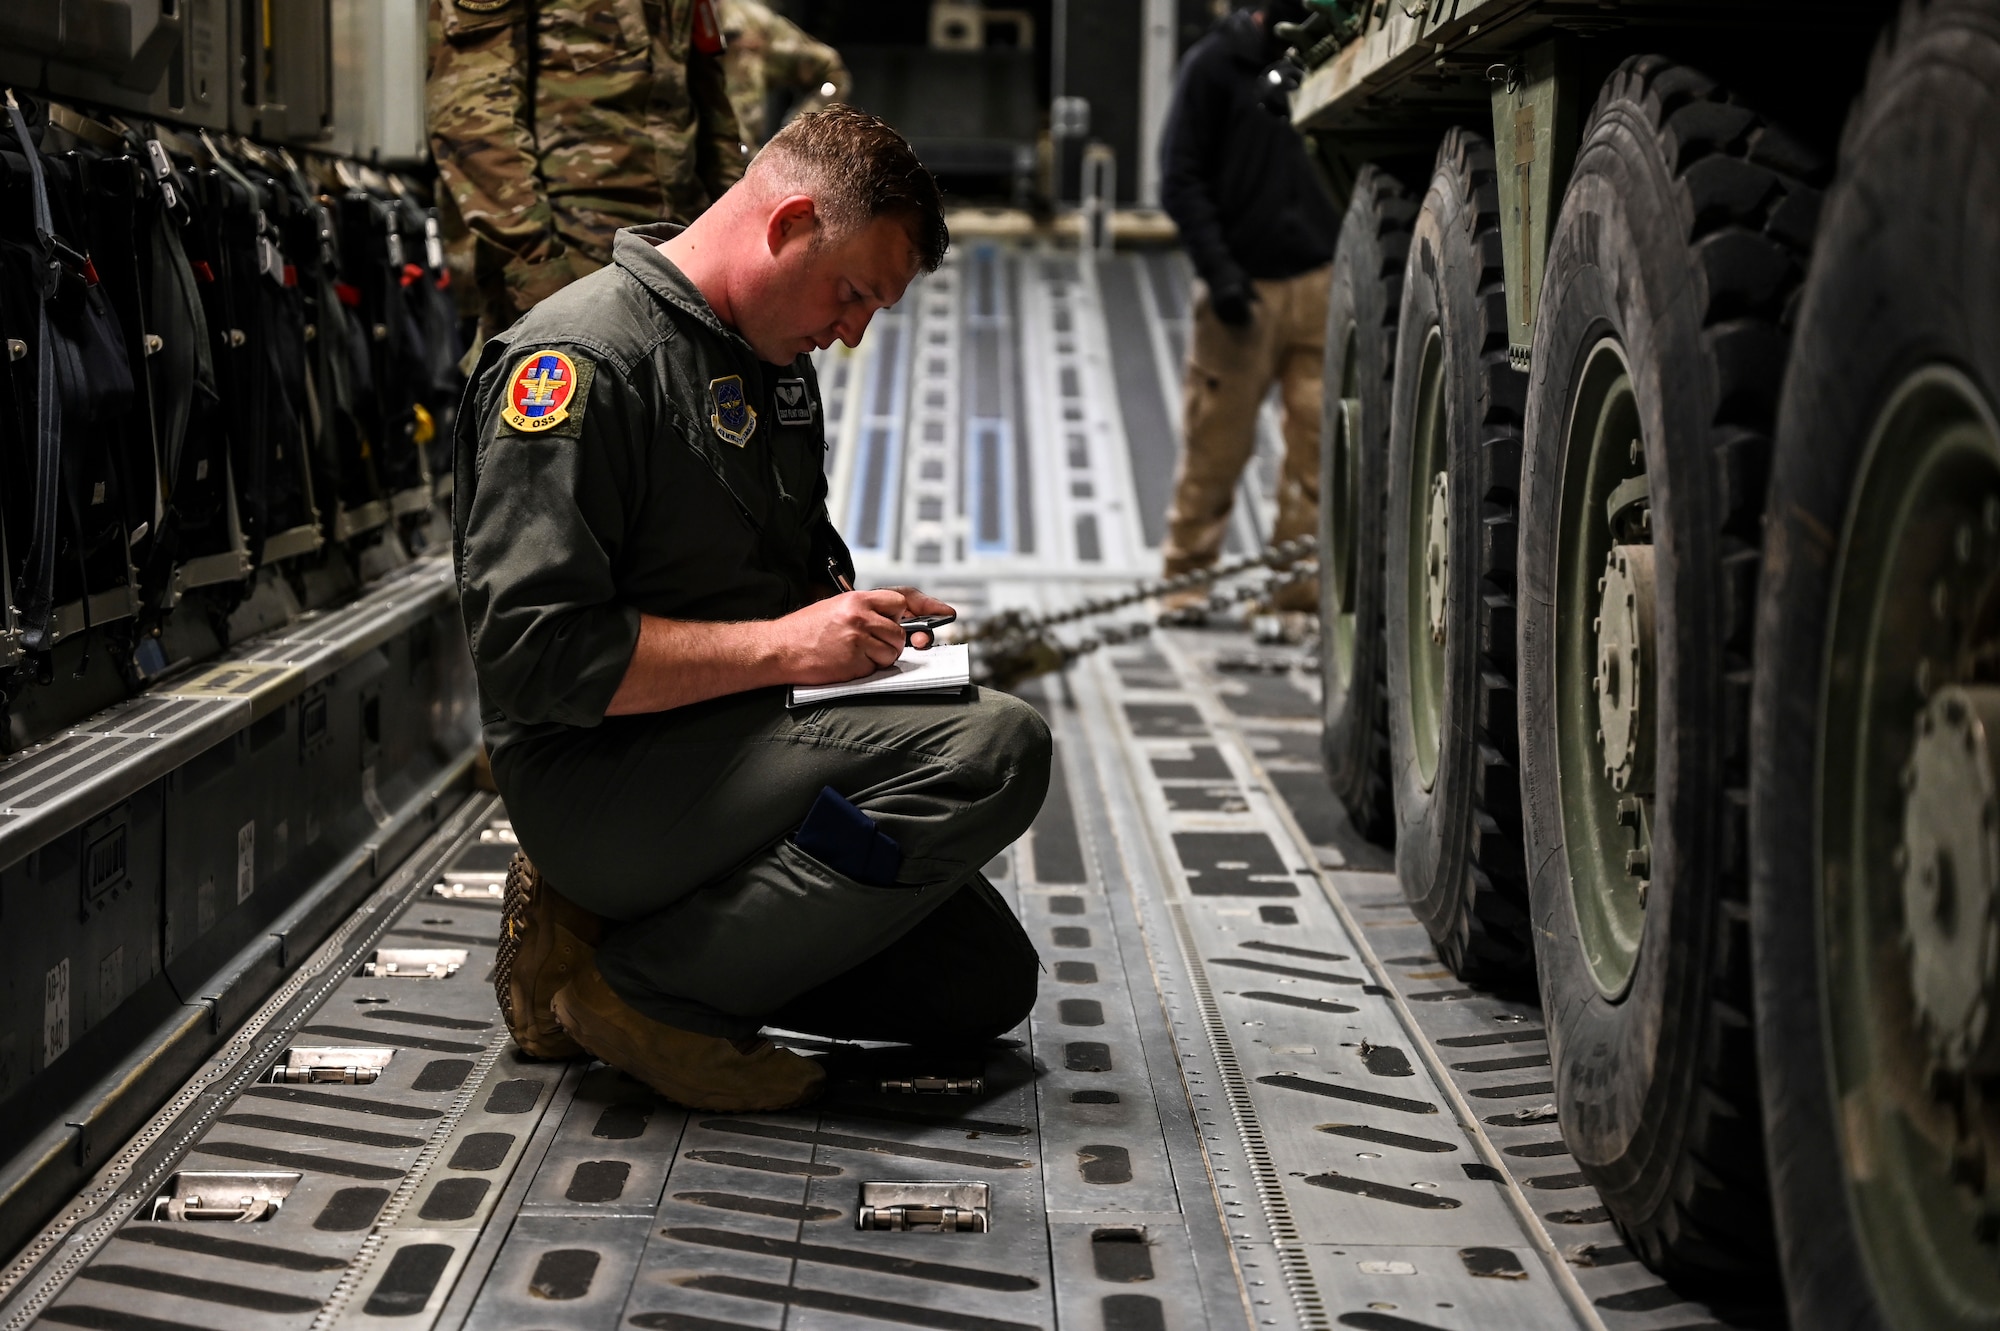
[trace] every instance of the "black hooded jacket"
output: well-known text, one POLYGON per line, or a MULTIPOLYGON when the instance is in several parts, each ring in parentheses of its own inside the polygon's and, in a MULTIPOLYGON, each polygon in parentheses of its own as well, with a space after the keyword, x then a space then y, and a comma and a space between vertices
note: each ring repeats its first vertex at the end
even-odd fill
POLYGON ((1163 201, 1200 276, 1215 290, 1242 284, 1245 278, 1271 280, 1292 277, 1329 262, 1341 221, 1308 156, 1306 145, 1287 120, 1259 106, 1268 88, 1263 75, 1279 53, 1250 11, 1239 9, 1193 45, 1182 62, 1163 137, 1163 201))

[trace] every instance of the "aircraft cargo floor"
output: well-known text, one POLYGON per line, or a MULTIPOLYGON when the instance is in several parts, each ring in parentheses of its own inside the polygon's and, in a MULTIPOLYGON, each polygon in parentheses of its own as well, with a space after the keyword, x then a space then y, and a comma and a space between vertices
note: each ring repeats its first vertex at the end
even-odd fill
MULTIPOLYGON (((953 1330, 1355 1327, 1368 1331, 1508 1331, 1572 1326, 1647 1331, 1745 1324, 1683 1299, 1632 1259, 1560 1141, 1540 1016, 1533 1004, 1467 991, 1438 964, 1379 849, 1357 842, 1319 773, 1315 666, 1305 649, 1214 629, 1158 631, 1024 686, 1057 735, 1057 779, 1033 831, 989 868, 1041 951, 1046 972, 1033 1018, 981 1061, 941 1062, 898 1049, 795 1041, 830 1064, 828 1099, 802 1112, 732 1116, 680 1111, 604 1065, 521 1060, 501 1027, 488 980, 511 830, 493 797, 472 794, 1 1275, 0 1331, 36 1323, 125 1331, 362 1327, 828 1331, 886 1325, 953 1330), (865 1185, 975 1184, 950 1200, 971 1209, 985 1189, 985 1228, 946 1233, 857 1228, 865 1185), (273 1065, 364 1066, 374 1061, 379 1078, 286 1083, 266 1079, 273 1065), (235 1224, 187 1216, 203 1209, 261 1215, 235 1224)), ((1152 569, 1172 443, 1185 269, 1174 256, 1124 255, 1102 262, 973 246, 825 368, 836 510, 871 582, 921 580, 977 615, 1000 607, 1056 608, 1152 569)), ((1254 549, 1269 508, 1269 424, 1236 542, 1254 549)), ((950 974, 884 974, 913 1003, 950 974)))

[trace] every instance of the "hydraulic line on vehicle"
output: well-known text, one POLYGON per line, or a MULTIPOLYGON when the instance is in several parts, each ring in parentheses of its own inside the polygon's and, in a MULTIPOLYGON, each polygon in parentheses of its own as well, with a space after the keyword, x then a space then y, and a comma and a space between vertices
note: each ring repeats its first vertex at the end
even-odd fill
MULTIPOLYGON (((1144 622, 1103 627, 1068 641, 1056 638, 1048 630, 1139 604, 1153 598, 1202 589, 1259 569, 1271 570, 1265 578, 1240 583, 1224 593, 1213 591, 1204 611, 1219 614, 1238 604, 1264 600, 1317 575, 1316 538, 1308 536, 1270 546, 1258 553, 1169 578, 1142 580, 1123 593, 1086 600, 1065 608, 1036 615, 1008 609, 967 625, 956 640, 973 646, 974 674, 983 685, 1006 687, 1032 677, 1066 668, 1073 661, 1103 646, 1128 642, 1146 635, 1154 625, 1144 622)), ((1161 622, 1174 622, 1170 611, 1161 622)))

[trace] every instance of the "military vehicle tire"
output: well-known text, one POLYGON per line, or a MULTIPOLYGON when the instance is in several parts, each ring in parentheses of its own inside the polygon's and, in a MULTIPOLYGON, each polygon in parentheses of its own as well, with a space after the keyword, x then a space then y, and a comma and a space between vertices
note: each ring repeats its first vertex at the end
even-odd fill
POLYGON ((1322 749, 1329 781, 1358 833, 1384 845, 1394 838, 1394 812, 1389 783, 1383 626, 1383 494, 1397 319, 1414 205, 1401 181, 1369 164, 1358 175, 1333 260, 1327 325, 1320 463, 1320 637, 1323 721, 1322 749))
POLYGON ((1502 986, 1524 982, 1532 963, 1520 842, 1513 679, 1515 633, 1513 571, 1524 376, 1509 367, 1499 212, 1492 149, 1478 136, 1457 127, 1447 133, 1413 228, 1404 274, 1394 370, 1387 475, 1385 594, 1390 771, 1396 818, 1396 866, 1404 892, 1446 965, 1468 982, 1502 986))
POLYGON ((1655 55, 1627 59, 1606 82, 1587 125, 1551 241, 1535 329, 1522 502, 1520 686, 1528 859, 1538 965, 1564 1140, 1635 1251, 1656 1270, 1701 1286, 1769 1288, 1772 1248, 1751 1023, 1747 850, 1749 665, 1765 466, 1787 348, 1784 315, 1802 280, 1818 199, 1811 156, 1703 75, 1655 55))
POLYGON ((1993 1067, 1995 828, 1991 715, 2000 643, 2000 138, 2000 2, 1907 4, 1880 45, 1846 131, 1800 308, 1773 463, 1765 578, 1759 593, 1752 733, 1753 918, 1758 1040, 1780 1250, 1793 1326, 1940 1331, 2000 1325, 2000 1270, 1992 1244, 2000 1198, 1993 1067))

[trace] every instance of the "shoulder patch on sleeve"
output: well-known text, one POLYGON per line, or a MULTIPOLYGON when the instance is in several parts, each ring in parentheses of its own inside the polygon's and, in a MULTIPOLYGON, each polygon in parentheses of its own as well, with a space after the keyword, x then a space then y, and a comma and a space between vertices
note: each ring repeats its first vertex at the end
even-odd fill
POLYGON ((500 415, 505 424, 520 433, 561 435, 571 437, 579 436, 595 366, 593 361, 550 349, 532 352, 520 360, 504 382, 500 415))

